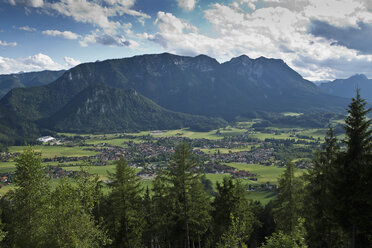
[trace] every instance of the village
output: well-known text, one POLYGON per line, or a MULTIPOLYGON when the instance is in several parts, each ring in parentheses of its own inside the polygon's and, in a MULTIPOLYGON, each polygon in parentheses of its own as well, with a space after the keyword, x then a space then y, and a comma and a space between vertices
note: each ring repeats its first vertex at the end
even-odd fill
MULTIPOLYGON (((229 165, 229 163, 254 164, 262 166, 268 166, 283 167, 293 152, 299 153, 305 157, 312 157, 312 150, 319 146, 319 141, 309 137, 300 137, 303 139, 268 139, 262 140, 250 137, 248 131, 239 135, 225 136, 220 139, 195 138, 181 137, 182 133, 178 133, 174 136, 163 136, 166 131, 153 131, 148 135, 141 135, 119 134, 114 137, 107 138, 104 134, 100 142, 90 142, 95 137, 90 135, 80 136, 61 136, 55 137, 47 136, 37 139, 42 146, 66 147, 77 148, 90 152, 95 155, 73 156, 63 156, 43 157, 42 162, 46 164, 46 173, 52 178, 74 177, 76 171, 67 169, 71 166, 75 168, 85 162, 93 166, 106 166, 121 158, 125 159, 129 165, 137 169, 139 177, 143 180, 153 180, 161 169, 167 169, 167 165, 171 159, 176 145, 183 141, 189 143, 193 148, 193 152, 201 173, 208 174, 228 174, 234 177, 253 182, 257 181, 257 174, 246 170, 240 170, 229 165), (112 144, 115 140, 124 142, 112 144)), ((10 185, 13 181, 14 172, 0 173, 0 186, 10 185)), ((0 154, 0 161, 5 162, 14 161, 19 153, 4 152, 0 154)), ((249 190, 264 189, 272 190, 276 186, 269 183, 264 185, 250 186, 249 190)), ((294 162, 298 168, 308 168, 312 164, 306 160, 297 160, 294 162)), ((268 130, 276 135, 282 132, 268 130)), ((296 133, 292 130, 291 137, 295 137, 296 133)), ((220 135, 219 130, 215 135, 220 135)))

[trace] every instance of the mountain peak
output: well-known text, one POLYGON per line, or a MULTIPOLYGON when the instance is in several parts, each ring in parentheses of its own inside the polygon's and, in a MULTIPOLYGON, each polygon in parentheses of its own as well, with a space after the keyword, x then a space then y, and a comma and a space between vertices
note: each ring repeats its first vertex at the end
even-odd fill
POLYGON ((258 57, 260 58, 255 59, 255 61, 262 62, 274 62, 282 64, 286 64, 285 63, 282 59, 269 58, 262 56, 258 57))
POLYGON ((241 55, 237 57, 232 58, 228 63, 236 64, 240 63, 239 64, 247 65, 252 63, 252 59, 250 59, 247 55, 243 54, 244 55, 241 55))
POLYGON ((368 79, 365 74, 357 74, 353 75, 346 80, 361 80, 363 81, 368 80, 368 79))

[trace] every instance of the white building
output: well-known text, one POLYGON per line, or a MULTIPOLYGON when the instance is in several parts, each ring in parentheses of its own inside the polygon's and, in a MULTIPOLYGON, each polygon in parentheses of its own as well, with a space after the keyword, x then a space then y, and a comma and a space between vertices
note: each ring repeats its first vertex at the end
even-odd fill
POLYGON ((57 141, 56 140, 54 137, 50 136, 43 136, 45 137, 41 137, 36 140, 44 143, 48 143, 53 141, 57 141))

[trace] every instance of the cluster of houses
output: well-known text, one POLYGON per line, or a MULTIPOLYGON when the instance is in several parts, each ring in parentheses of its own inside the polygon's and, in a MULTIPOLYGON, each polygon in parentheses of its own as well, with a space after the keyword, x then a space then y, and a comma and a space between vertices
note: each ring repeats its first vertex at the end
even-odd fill
POLYGON ((77 176, 75 175, 79 172, 75 171, 67 171, 61 168, 62 167, 54 166, 50 166, 47 171, 47 175, 51 178, 57 178, 72 177, 77 176))
POLYGON ((15 158, 20 154, 18 153, 2 152, 0 154, 0 162, 7 162, 14 159, 15 158))
POLYGON ((7 172, 5 173, 0 173, 0 188, 7 185, 11 184, 13 182, 14 172, 7 172))
POLYGON ((251 172, 243 170, 237 170, 237 169, 230 166, 224 164, 216 163, 210 161, 203 165, 203 171, 204 173, 213 174, 229 174, 236 178, 247 179, 255 181, 257 181, 257 178, 255 174, 251 172))

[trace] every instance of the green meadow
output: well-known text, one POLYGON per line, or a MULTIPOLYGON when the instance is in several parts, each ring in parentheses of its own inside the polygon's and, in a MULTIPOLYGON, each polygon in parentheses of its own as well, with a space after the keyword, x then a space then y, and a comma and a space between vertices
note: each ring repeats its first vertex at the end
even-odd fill
MULTIPOLYGON (((257 138, 261 140, 270 139, 300 139, 295 135, 301 135, 310 137, 323 139, 327 129, 276 127, 268 127, 263 131, 252 131, 252 127, 258 120, 251 120, 253 121, 238 122, 231 126, 207 132, 197 132, 186 128, 174 130, 144 131, 136 133, 91 134, 61 133, 57 134, 67 137, 81 136, 84 140, 77 139, 77 142, 83 142, 86 146, 72 145, 70 141, 60 145, 39 145, 33 146, 34 151, 41 153, 42 158, 69 157, 94 156, 97 152, 84 150, 87 148, 96 146, 103 143, 115 146, 125 147, 127 142, 131 142, 140 143, 144 142, 142 136, 164 137, 186 137, 192 139, 202 139, 217 140, 226 137, 245 134, 252 138, 257 138), (123 137, 123 135, 128 135, 134 138, 123 137)), ((242 180, 243 183, 248 185, 263 184, 269 183, 277 185, 279 176, 282 174, 285 168, 273 166, 266 166, 254 164, 232 163, 226 164, 240 170, 244 170, 249 171, 257 175, 257 181, 246 180, 242 180)), ((107 166, 91 166, 89 171, 93 174, 97 174, 101 180, 107 180, 110 173, 114 172, 115 166, 110 160, 107 166)), ((255 146, 245 146, 247 147, 229 148, 217 148, 201 149, 204 153, 211 154, 219 153, 224 154, 232 152, 249 151, 255 146)), ((262 191, 251 191, 250 198, 266 203, 275 196, 272 192, 262 191)), ((62 164, 55 162, 44 163, 48 166, 60 166, 66 170, 77 171, 81 168, 75 165, 83 162, 81 161, 62 164), (70 164, 75 166, 66 166, 70 164)), ((222 182, 223 178, 229 174, 206 174, 205 177, 211 181, 215 191, 217 182, 222 182)), ((0 173, 15 171, 15 162, 10 161, 8 162, 0 162, 0 173)), ((18 153, 23 151, 26 146, 13 146, 8 149, 12 153, 18 153)), ((147 187, 152 188, 152 180, 142 180, 141 183, 145 189, 147 187)), ((6 186, 0 189, 0 195, 4 194, 14 186, 6 186)), ((301 115, 301 113, 283 113, 287 116, 296 116, 301 115)), ((296 169, 296 176, 302 175, 304 170, 296 169)), ((305 147, 305 144, 295 144, 294 147, 305 147)), ((53 180, 54 184, 60 180, 53 180)), ((104 191, 109 190, 105 186, 104 191)))
MULTIPOLYGON (((42 157, 43 158, 63 157, 61 156, 69 157, 93 156, 97 154, 97 152, 84 150, 87 147, 78 146, 70 147, 59 145, 36 145, 38 146, 33 146, 34 151, 37 152, 41 153, 42 157)), ((12 146, 8 148, 11 153, 18 153, 23 152, 26 146, 12 146)))

